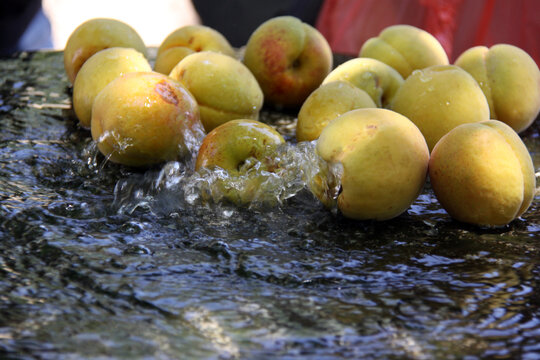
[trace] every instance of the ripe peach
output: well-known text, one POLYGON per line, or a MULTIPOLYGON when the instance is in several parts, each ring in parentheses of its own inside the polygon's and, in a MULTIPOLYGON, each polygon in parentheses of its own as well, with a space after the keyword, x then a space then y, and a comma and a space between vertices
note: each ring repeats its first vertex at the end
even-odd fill
POLYGON ((153 72, 133 72, 115 78, 96 96, 92 110, 91 129, 92 137, 101 152, 111 161, 130 166, 146 166, 162 162, 183 159, 192 156, 204 136, 203 126, 200 121, 197 103, 191 94, 178 82, 164 75, 153 72))
POLYGON ((229 176, 217 183, 220 190, 220 194, 233 203, 240 205, 247 204, 251 202, 266 177, 260 171, 250 171, 249 164, 251 158, 261 162, 266 171, 272 171, 272 161, 268 161, 271 156, 271 152, 279 145, 284 143, 284 139, 278 132, 268 125, 251 119, 235 119, 227 122, 213 129, 204 139, 197 156, 195 169, 199 171, 204 168, 214 171, 218 167, 227 171, 229 176), (234 187, 231 183, 235 183, 234 187))
POLYGON ((397 70, 405 80, 414 70, 424 68, 435 65, 446 65, 449 63, 447 55, 445 51, 437 39, 429 33, 423 30, 410 25, 400 25, 387 26, 378 36, 367 40, 363 45, 358 56, 377 59, 387 64, 397 70))
POLYGON ((338 80, 347 81, 368 93, 377 106, 387 108, 392 100, 397 91, 403 83, 403 79, 397 71, 379 60, 367 58, 356 58, 345 62, 337 67, 324 79, 323 84, 338 80))
POLYGON ((274 105, 289 107, 299 107, 313 90, 317 88, 332 68, 333 59, 330 47, 325 38, 313 27, 292 16, 280 16, 268 20, 259 26, 251 35, 246 45, 243 62, 255 76, 263 91, 266 101, 274 105))
POLYGON ((97 94, 111 81, 115 78, 126 73, 140 71, 151 71, 151 66, 145 57, 135 49, 114 47, 102 50, 91 56, 82 66, 75 80, 73 87, 73 107, 81 126, 86 128, 90 127, 92 105, 97 94))
MULTIPOLYGON (((316 151, 324 160, 331 164, 337 163, 342 165, 341 192, 337 199, 337 206, 344 216, 361 220, 365 219, 386 220, 397 216, 404 212, 418 196, 425 183, 429 157, 429 151, 424 138, 419 130, 410 120, 392 110, 364 108, 350 111, 333 120, 323 129, 316 145, 316 151)), ((314 194, 326 205, 328 200, 323 192, 314 194)))
POLYGON ((203 167, 211 168, 217 166, 231 172, 237 172, 239 168, 248 157, 253 157, 259 160, 263 160, 265 155, 269 148, 275 147, 284 142, 283 138, 278 132, 268 125, 251 119, 236 119, 223 124, 212 130, 204 139, 198 153, 195 170, 197 170, 203 167))
POLYGON ((147 51, 145 44, 137 32, 128 25, 118 20, 103 18, 95 18, 86 21, 77 27, 69 37, 64 50, 64 67, 68 77, 69 81, 73 84, 79 70, 85 61, 91 56, 97 52, 106 48, 115 47, 122 47, 133 48, 141 53, 146 57, 147 51))
POLYGON ((489 120, 489 106, 483 93, 475 79, 464 70, 454 65, 438 65, 415 71, 408 77, 396 94, 391 105, 391 109, 405 116, 415 123, 422 132, 431 151, 440 138, 459 124, 489 120))
POLYGON ((345 81, 334 81, 323 84, 312 93, 306 100, 299 111, 296 129, 296 135, 297 141, 311 141, 318 138, 323 128, 327 126, 329 122, 345 112, 360 108, 375 108, 376 106, 370 96, 364 91, 345 81))
POLYGON ((204 25, 189 25, 178 28, 168 35, 161 44, 158 50, 155 65, 155 71, 165 74, 169 74, 174 67, 186 56, 194 52, 207 51, 219 52, 234 57, 235 51, 224 36, 216 30, 204 25))
POLYGON ((429 174, 433 191, 444 209, 456 220, 477 225, 498 226, 507 224, 524 213, 528 209, 534 197, 535 189, 535 176, 533 164, 529 153, 522 141, 512 128, 502 122, 495 120, 482 121, 484 122, 463 124, 455 128, 442 137, 433 149, 429 165, 429 174))
POLYGON ((263 103, 263 94, 253 74, 239 61, 229 56, 219 53, 206 51, 192 54, 180 61, 170 73, 170 77, 179 81, 192 93, 199 105, 201 116, 201 120, 207 132, 230 120, 242 118, 257 119, 263 103))
POLYGON ((154 66, 154 71, 167 75, 171 72, 174 67, 184 58, 189 55, 196 52, 190 49, 190 48, 178 46, 179 47, 173 47, 162 52, 156 59, 154 66))
POLYGON ((490 118, 502 121, 509 125, 517 132, 521 132, 528 128, 539 114, 540 108, 540 70, 532 58, 524 51, 514 45, 500 44, 488 48, 484 46, 473 47, 459 56, 455 64, 470 73, 478 82, 488 101, 490 110, 490 118))

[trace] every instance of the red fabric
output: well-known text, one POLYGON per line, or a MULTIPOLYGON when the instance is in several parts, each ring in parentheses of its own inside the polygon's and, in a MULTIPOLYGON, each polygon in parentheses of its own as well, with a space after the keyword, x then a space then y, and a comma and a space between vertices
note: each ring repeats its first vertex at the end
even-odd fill
POLYGON ((423 28, 437 38, 447 53, 450 58, 453 51, 454 34, 457 27, 457 19, 463 0, 421 0, 420 4, 426 8, 426 12, 424 18, 423 28))
POLYGON ((535 0, 371 0, 324 0, 316 26, 329 42, 333 52, 352 55, 357 55, 363 43, 368 39, 377 35, 387 26, 398 24, 409 24, 423 29, 434 35, 441 43, 452 63, 463 52, 469 48, 478 45, 490 46, 500 43, 512 44, 525 50, 540 65, 540 1, 535 0))

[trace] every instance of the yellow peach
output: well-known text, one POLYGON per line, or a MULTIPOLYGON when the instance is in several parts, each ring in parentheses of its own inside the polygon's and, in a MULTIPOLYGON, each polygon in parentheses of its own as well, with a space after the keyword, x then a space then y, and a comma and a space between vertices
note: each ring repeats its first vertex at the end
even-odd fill
POLYGON ((428 32, 413 26, 400 24, 387 27, 378 36, 367 40, 363 45, 359 53, 359 57, 365 57, 377 59, 387 64, 397 70, 405 80, 414 70, 424 68, 435 65, 446 65, 449 63, 448 56, 438 40, 428 32))
POLYGON ((186 56, 194 52, 207 51, 219 52, 229 56, 235 57, 235 51, 225 37, 216 30, 204 25, 186 25, 175 30, 167 36, 158 48, 154 70, 164 74, 169 74, 174 67, 186 56))
POLYGON ((376 106, 370 96, 364 91, 345 81, 334 81, 323 84, 310 95, 303 104, 298 114, 298 119, 296 129, 296 135, 297 141, 311 141, 318 138, 323 128, 332 120, 348 111, 360 108, 375 108, 376 106))
MULTIPOLYGON (((407 210, 421 192, 425 182, 428 169, 429 151, 424 138, 418 128, 407 118, 390 110, 365 108, 350 111, 340 116, 328 124, 323 130, 316 144, 316 151, 328 164, 338 164, 342 165, 341 190, 337 198, 337 207, 346 217, 363 220, 367 219, 384 220, 393 218, 407 210)), ((324 204, 328 204, 325 194, 315 193, 324 204)))
POLYGON ((69 37, 64 50, 64 66, 69 81, 73 84, 79 70, 85 61, 91 56, 97 52, 106 48, 115 47, 122 47, 133 48, 141 53, 146 57, 147 51, 145 44, 137 32, 131 27, 123 22, 114 19, 102 18, 95 18, 86 21, 77 27, 69 37))
POLYGON ((172 70, 182 59, 191 54, 196 52, 190 49, 191 48, 177 46, 163 51, 156 59, 154 66, 154 71, 164 74, 168 75, 172 70))
POLYGON ((261 122, 250 119, 236 119, 223 124, 212 130, 204 139, 198 153, 195 170, 197 170, 203 167, 210 168, 218 166, 228 171, 236 173, 241 165, 251 156, 261 161, 270 148, 274 148, 278 145, 284 143, 283 137, 274 129, 268 125, 261 122))
POLYGON ((377 106, 387 108, 392 100, 397 91, 403 83, 403 79, 397 71, 379 60, 367 58, 356 58, 347 61, 337 67, 324 79, 323 84, 338 80, 347 81, 368 93, 377 106))
POLYGON ((333 62, 332 52, 328 43, 318 30, 296 18, 292 16, 280 16, 268 20, 259 26, 251 35, 245 47, 244 63, 255 76, 261 87, 265 97, 265 101, 273 105, 289 107, 300 107, 310 93, 316 89, 331 70, 333 62))
POLYGON ((259 170, 251 172, 250 161, 254 160, 259 161, 266 172, 273 171, 272 151, 285 142, 283 138, 278 132, 268 125, 251 119, 235 119, 227 122, 213 129, 204 139, 198 153, 195 168, 197 172, 203 169, 214 171, 218 168, 226 170, 228 177, 222 178, 217 183, 221 196, 235 204, 242 205, 250 203, 256 195, 258 190, 265 179, 265 175, 259 170))
POLYGON ((92 137, 101 152, 110 161, 130 166, 142 167, 167 161, 186 159, 193 157, 205 134, 199 116, 198 106, 192 95, 178 82, 164 75, 153 72, 133 72, 115 78, 96 96, 92 110, 91 129, 92 137))
POLYGON ((477 225, 490 226, 499 226, 507 224, 524 213, 532 202, 535 192, 535 175, 532 160, 528 151, 520 138, 511 127, 497 120, 489 120, 484 122, 463 124, 455 128, 441 138, 432 151, 429 167, 429 174, 433 190, 442 207, 456 220, 477 225))
POLYGON ((193 94, 199 105, 201 116, 201 120, 207 132, 230 120, 242 118, 257 119, 263 103, 263 94, 253 74, 238 60, 220 53, 206 51, 191 54, 178 63, 170 73, 170 77, 180 82, 193 94))
POLYGON ((92 106, 95 98, 100 91, 111 81, 115 78, 126 73, 140 71, 151 71, 151 67, 145 56, 133 48, 121 48, 115 47, 102 50, 91 56, 82 66, 75 80, 73 87, 73 107, 81 126, 86 128, 90 127, 92 106))
POLYGON ((459 56, 455 64, 470 73, 478 82, 488 101, 490 109, 490 118, 502 121, 509 125, 517 132, 521 132, 528 128, 539 114, 540 108, 540 71, 536 63, 526 52, 515 46, 504 44, 499 44, 491 47, 479 46, 469 49, 459 56))
POLYGON ((464 70, 454 65, 440 65, 414 71, 405 81, 394 97, 391 105, 391 109, 405 116, 415 123, 422 132, 431 151, 440 138, 455 127, 461 124, 489 120, 489 106, 483 93, 475 79, 464 70))

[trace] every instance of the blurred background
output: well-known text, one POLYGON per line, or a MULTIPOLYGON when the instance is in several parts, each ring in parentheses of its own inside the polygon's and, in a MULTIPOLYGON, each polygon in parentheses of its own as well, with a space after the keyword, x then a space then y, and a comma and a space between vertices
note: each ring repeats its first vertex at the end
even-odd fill
POLYGON ((51 23, 51 30, 53 49, 63 49, 69 36, 78 25, 91 18, 102 17, 118 19, 128 24, 138 32, 147 46, 158 46, 168 34, 183 25, 199 23, 199 19, 190 0, 70 0, 42 0, 44 12, 51 23))
POLYGON ((69 36, 78 25, 88 19, 96 17, 106 17, 118 19, 132 26, 141 36, 147 46, 158 46, 169 33, 184 25, 202 23, 219 31, 236 47, 243 46, 254 29, 267 19, 281 15, 293 15, 318 28, 328 41, 334 52, 349 55, 357 55, 362 44, 369 38, 377 35, 383 28, 395 24, 410 24, 429 31, 440 41, 452 61, 469 47, 480 45, 490 46, 499 43, 513 44, 527 51, 540 64, 540 0, 300 0, 222 0, 91 0, 0 0, 0 55, 8 55, 16 51, 42 49, 63 49, 69 36))
POLYGON ((63 50, 68 38, 78 25, 91 18, 102 17, 118 19, 132 26, 141 36, 147 46, 159 46, 166 36, 178 28, 185 25, 204 23, 221 32, 233 46, 239 47, 244 45, 252 31, 264 21, 272 17, 282 15, 294 15, 314 25, 323 0, 275 0, 271 1, 243 0, 229 0, 225 1, 207 0, 74 0, 0 0, 0 30, 3 35, 0 39, 0 53, 4 55, 23 50, 50 49, 63 50))
POLYGON ((25 50, 48 49, 60 50, 64 48, 69 36, 78 25, 91 18, 100 17, 114 18, 123 21, 133 27, 141 36, 147 46, 157 46, 170 32, 183 25, 200 23, 199 18, 190 0, 68 0, 0 0, 0 30, 2 34, 0 49, 3 55, 16 51, 25 50))

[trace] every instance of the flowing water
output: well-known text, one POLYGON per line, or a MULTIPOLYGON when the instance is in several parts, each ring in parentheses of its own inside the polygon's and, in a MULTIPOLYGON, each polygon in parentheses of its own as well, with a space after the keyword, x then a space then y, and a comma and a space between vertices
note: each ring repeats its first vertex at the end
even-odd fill
MULTIPOLYGON (((540 358, 540 211, 538 195, 528 213, 504 228, 480 229, 452 221, 440 207, 428 186, 406 214, 387 222, 354 222, 324 208, 311 194, 306 183, 317 168, 309 144, 294 145, 294 116, 265 110, 262 118, 277 127, 290 143, 278 150, 284 165, 279 177, 268 174, 250 206, 237 207, 226 203, 215 188, 224 181, 242 187, 242 179, 231 179, 217 171, 197 174, 183 164, 174 162, 142 172, 105 162, 90 140, 89 132, 78 128, 70 103, 69 87, 63 71, 61 52, 23 54, 0 62, 0 357, 7 359, 96 359, 113 358, 146 359, 413 359, 540 358)), ((538 170, 540 166, 539 122, 523 135, 538 170)))

